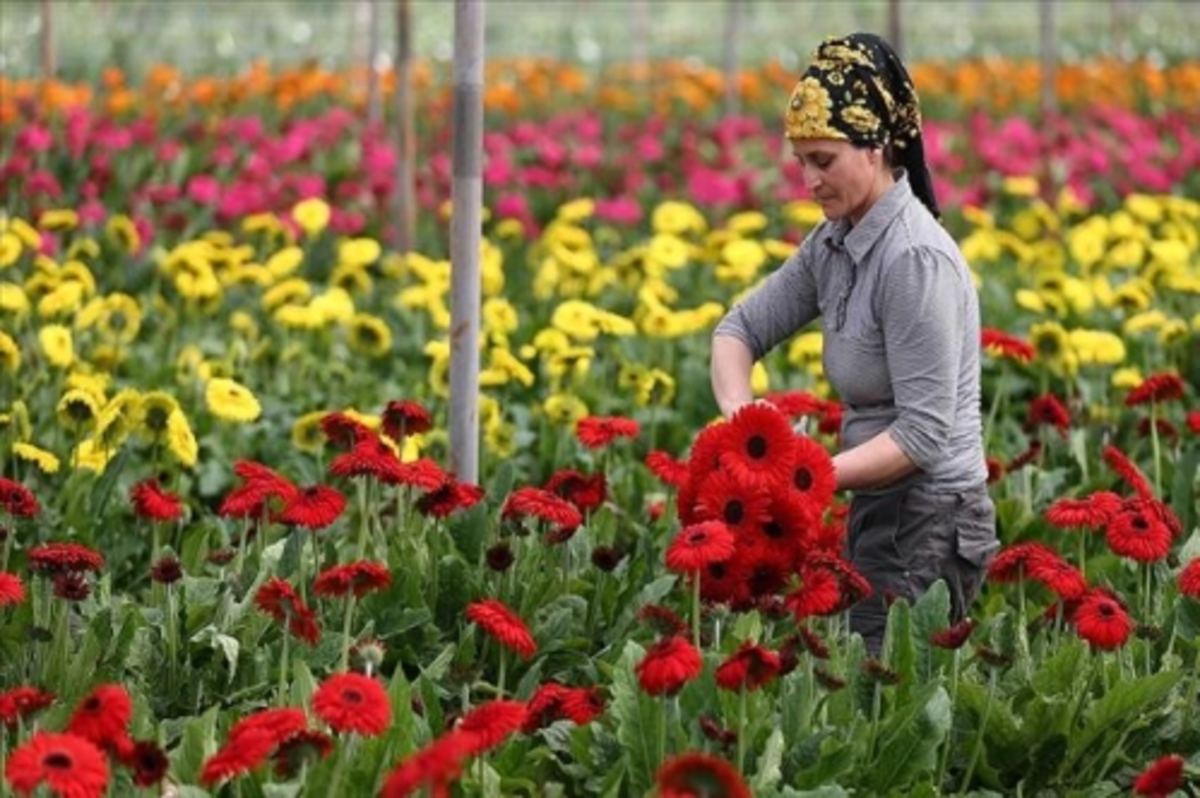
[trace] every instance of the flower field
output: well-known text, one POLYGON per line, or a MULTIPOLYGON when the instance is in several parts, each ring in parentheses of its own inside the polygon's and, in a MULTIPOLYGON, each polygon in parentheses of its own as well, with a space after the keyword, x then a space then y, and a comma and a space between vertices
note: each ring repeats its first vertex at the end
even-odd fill
POLYGON ((448 472, 450 92, 446 74, 417 70, 417 250, 393 248, 397 155, 385 129, 365 122, 362 75, 259 67, 233 78, 185 76, 163 65, 137 84, 112 69, 93 85, 0 81, 0 173, 6 186, 0 244, 0 794, 233 796, 420 795, 553 796, 1172 795, 1200 775, 1200 66, 1086 63, 1059 74, 1060 114, 1037 120, 1037 86, 1026 63, 916 64, 938 196, 977 280, 983 309, 984 434, 1003 545, 969 621, 949 627, 949 593, 939 584, 914 605, 893 601, 885 650, 873 658, 847 630, 845 611, 870 588, 841 556, 847 498, 832 490, 841 409, 822 374, 820 333, 803 333, 755 369, 756 390, 767 400, 720 421, 708 385, 708 334, 729 305, 779 264, 821 217, 784 152, 777 111, 795 76, 769 65, 743 74, 741 115, 722 117, 720 75, 691 64, 661 63, 650 76, 619 69, 597 84, 564 63, 517 60, 488 66, 478 485, 448 472))

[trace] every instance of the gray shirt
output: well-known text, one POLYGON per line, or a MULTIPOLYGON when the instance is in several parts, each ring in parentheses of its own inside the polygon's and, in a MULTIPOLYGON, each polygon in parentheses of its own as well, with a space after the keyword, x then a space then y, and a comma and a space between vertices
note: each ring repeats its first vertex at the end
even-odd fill
POLYGON ((906 175, 899 170, 897 181, 854 227, 845 219, 821 222, 779 269, 726 314, 713 332, 742 340, 757 360, 820 316, 822 322, 824 371, 844 405, 842 442, 852 448, 886 430, 921 471, 888 488, 924 481, 934 490, 957 490, 985 483, 987 471, 983 452, 980 387, 980 320, 978 299, 966 263, 955 241, 912 193, 906 175))

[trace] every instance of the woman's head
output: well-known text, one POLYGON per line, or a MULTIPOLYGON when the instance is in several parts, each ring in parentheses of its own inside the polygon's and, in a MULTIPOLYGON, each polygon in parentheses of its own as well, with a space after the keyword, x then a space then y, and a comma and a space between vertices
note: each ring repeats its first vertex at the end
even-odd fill
MULTIPOLYGON (((936 217, 939 213, 924 155, 918 95, 905 67, 890 46, 880 37, 867 33, 856 33, 824 40, 790 96, 784 119, 786 134, 810 182, 809 153, 820 163, 822 153, 839 153, 836 164, 839 168, 877 166, 884 173, 891 165, 905 167, 914 193, 936 217)), ((846 177, 863 177, 856 169, 846 177)), ((820 199, 821 191, 810 183, 810 187, 820 199)), ((832 171, 825 176, 832 181, 832 171)))

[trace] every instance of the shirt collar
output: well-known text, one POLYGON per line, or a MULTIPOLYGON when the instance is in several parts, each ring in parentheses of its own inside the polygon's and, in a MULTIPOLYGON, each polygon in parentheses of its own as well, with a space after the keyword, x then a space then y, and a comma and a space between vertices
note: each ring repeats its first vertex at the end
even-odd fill
POLYGON ((836 221, 832 233, 833 240, 845 248, 855 263, 861 263, 876 242, 894 219, 914 198, 905 170, 901 168, 895 171, 895 182, 871 207, 858 224, 851 226, 849 220, 844 218, 836 221))

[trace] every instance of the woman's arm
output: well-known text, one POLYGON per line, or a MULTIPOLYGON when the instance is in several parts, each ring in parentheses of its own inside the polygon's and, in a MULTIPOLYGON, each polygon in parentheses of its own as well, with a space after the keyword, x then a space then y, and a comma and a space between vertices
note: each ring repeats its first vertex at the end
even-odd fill
POLYGON ((754 401, 751 385, 751 374, 754 362, 753 354, 748 346, 738 338, 729 335, 715 334, 712 340, 710 367, 710 376, 713 393, 722 414, 728 418, 739 408, 754 401))
POLYGON ((842 490, 857 490, 882 487, 918 470, 917 466, 897 444, 886 430, 856 447, 837 453, 833 458, 837 489, 842 490))

